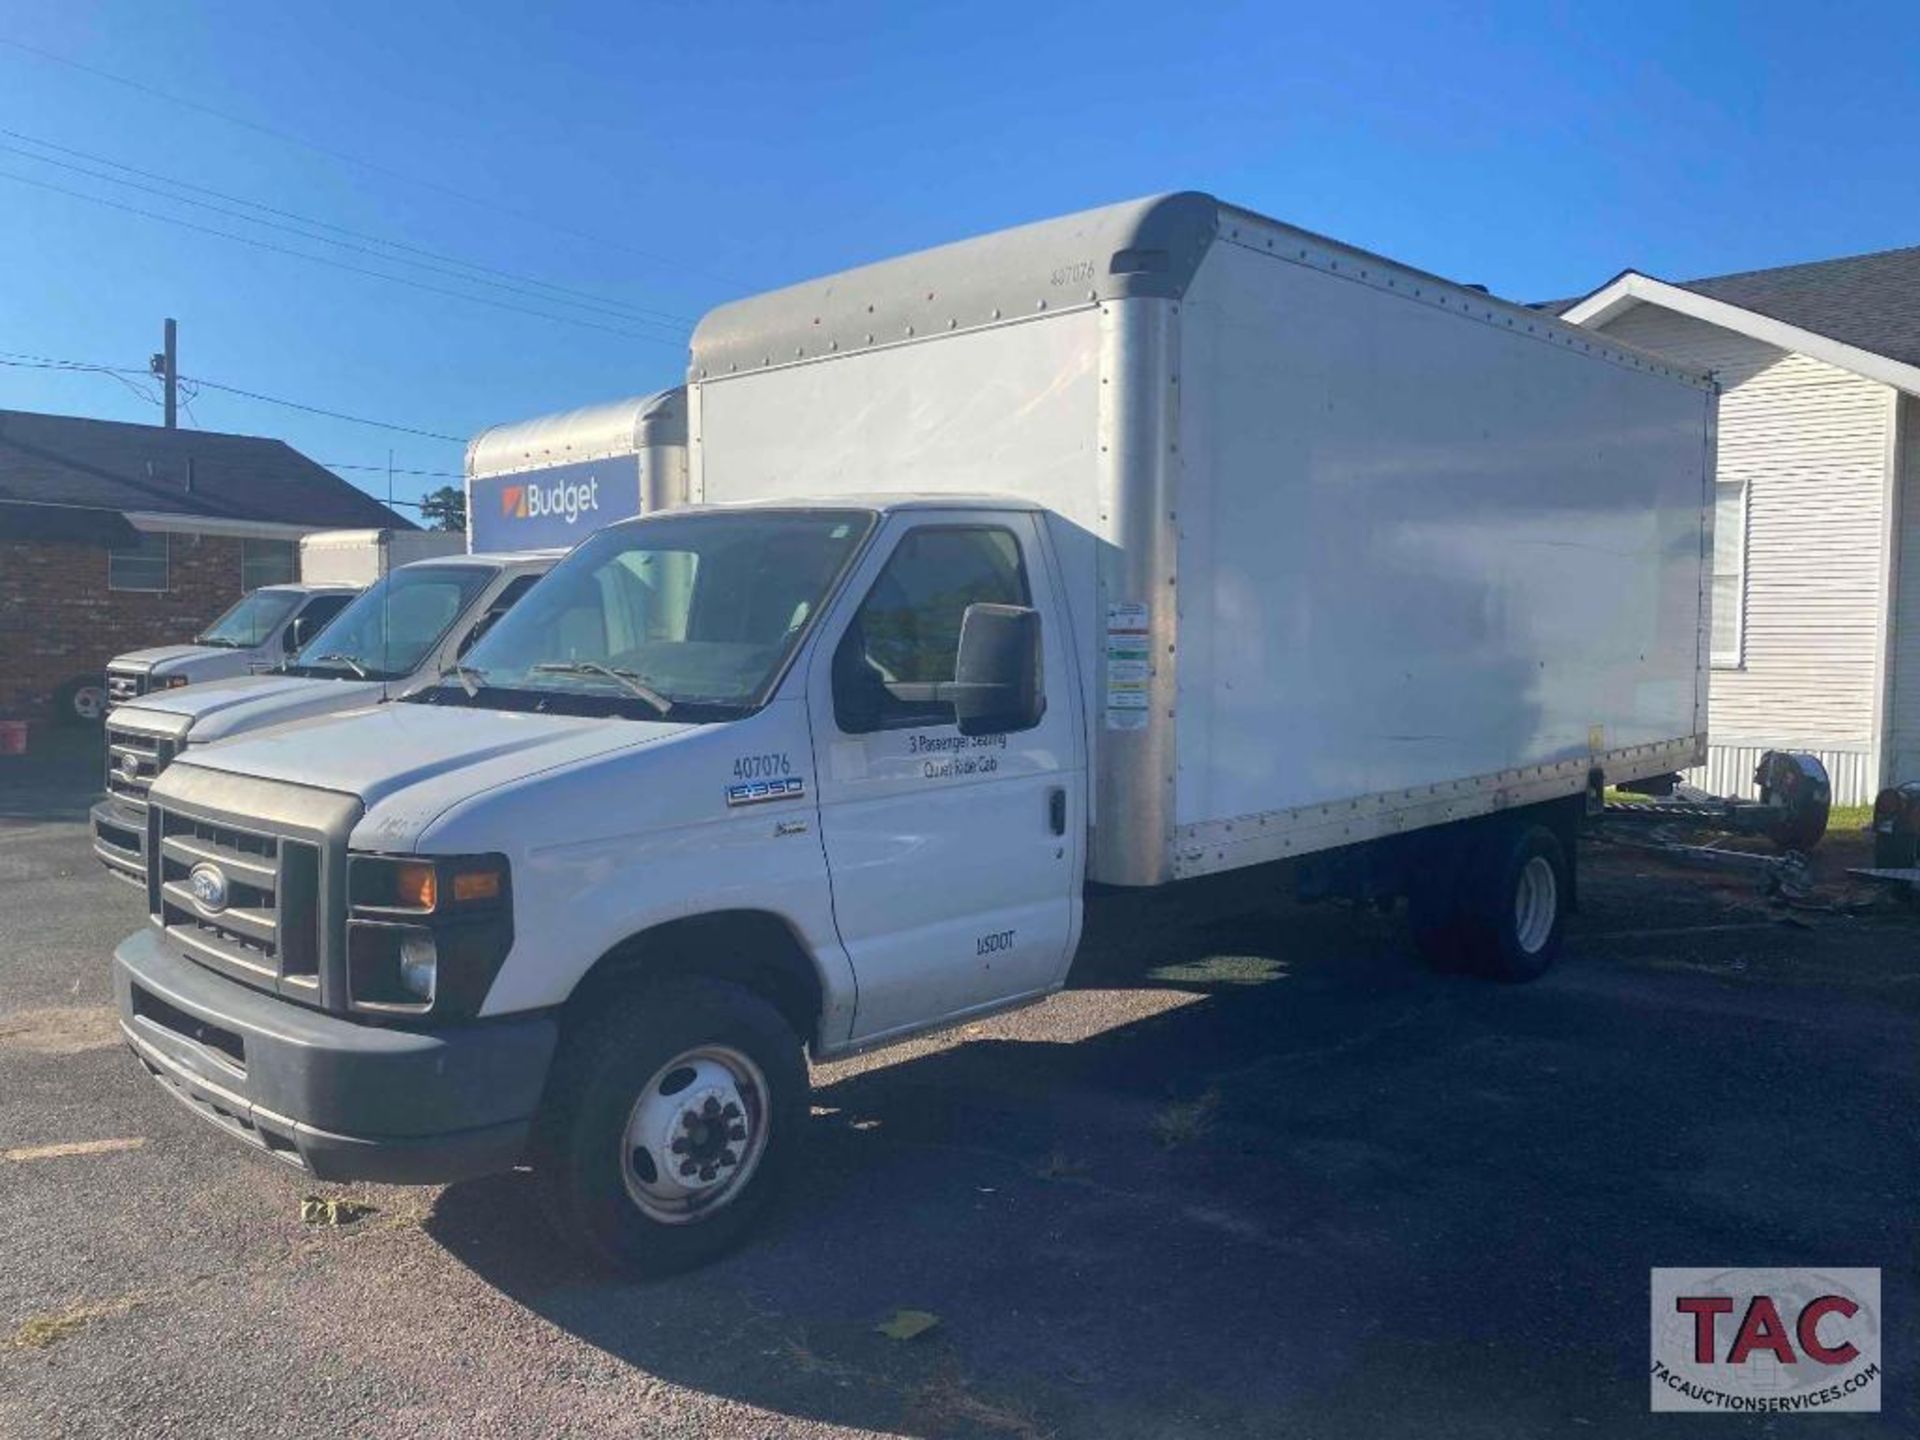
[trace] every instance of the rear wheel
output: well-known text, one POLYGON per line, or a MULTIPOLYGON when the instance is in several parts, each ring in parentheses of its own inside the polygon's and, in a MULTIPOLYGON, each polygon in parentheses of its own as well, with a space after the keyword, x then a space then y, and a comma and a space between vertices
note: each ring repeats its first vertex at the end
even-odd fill
POLYGON ((662 1276, 706 1263, 740 1242, 764 1209, 787 1168, 806 1114, 807 1075, 799 1039, 774 1007, 738 985, 700 978, 666 982, 633 992, 589 1020, 570 1038, 558 1059, 533 1159, 550 1217, 564 1236, 633 1273, 662 1276))
POLYGON ((1570 886, 1564 849, 1552 830, 1538 824, 1517 824, 1490 830, 1479 844, 1465 889, 1462 920, 1466 954, 1475 971, 1506 982, 1523 982, 1537 978, 1551 966, 1561 947, 1570 886))

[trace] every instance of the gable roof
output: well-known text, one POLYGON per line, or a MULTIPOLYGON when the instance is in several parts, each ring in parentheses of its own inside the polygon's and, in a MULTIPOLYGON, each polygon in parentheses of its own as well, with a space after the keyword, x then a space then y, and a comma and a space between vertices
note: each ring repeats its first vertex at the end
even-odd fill
POLYGON ((1907 364, 1920 366, 1920 246, 1870 254, 1680 282, 1679 287, 1907 364))
POLYGON ((1920 246, 1823 261, 1668 283, 1629 268, 1588 295, 1574 300, 1544 302, 1535 308, 1583 325, 1599 325, 1637 301, 1653 303, 1816 357, 1914 393, 1920 393, 1920 246))
POLYGON ((328 528, 414 529, 418 527, 278 439, 0 409, 0 500, 138 513, 328 528))

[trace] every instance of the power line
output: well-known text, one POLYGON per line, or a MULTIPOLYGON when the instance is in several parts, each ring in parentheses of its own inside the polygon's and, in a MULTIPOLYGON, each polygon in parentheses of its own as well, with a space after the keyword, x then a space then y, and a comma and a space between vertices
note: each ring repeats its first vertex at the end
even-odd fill
POLYGON ((561 315, 459 291, 309 253, 190 221, 8 171, 0 171, 0 178, 80 199, 127 213, 346 272, 381 279, 399 285, 502 310, 681 349, 685 349, 685 340, 671 340, 659 335, 625 329, 574 316, 561 315))
MULTIPOLYGON (((205 378, 181 375, 181 385, 191 387, 187 399, 197 398, 201 390, 208 389, 343 421, 465 446, 466 438, 354 415, 222 384, 205 378)), ((0 352, 0 365, 104 374, 115 378, 150 375, 149 370, 104 365, 83 361, 18 352, 0 352)), ((447 478, 465 478, 448 472, 426 471, 396 473, 441 475, 447 478)), ((152 395, 142 395, 151 403, 160 403, 152 395)), ((382 469, 386 467, 347 467, 382 469)))
POLYGON ((484 284, 551 303, 569 304, 636 322, 662 325, 684 333, 693 323, 689 317, 643 307, 381 237, 97 155, 0 126, 0 135, 160 182, 297 222, 295 226, 283 225, 47 156, 16 146, 0 144, 0 149, 29 159, 254 224, 402 264, 409 264, 476 284, 484 284), (312 233, 315 228, 371 242, 375 249, 312 233), (406 252, 400 255, 385 254, 387 250, 406 252))
MULTIPOLYGON (((437 478, 465 480, 464 474, 430 469, 416 469, 394 468, 391 473, 398 476, 437 478)), ((388 473, 389 467, 382 465, 360 464, 341 462, 318 462, 330 469, 388 473)))
POLYGON ((701 276, 731 286, 741 286, 743 282, 670 259, 611 238, 564 224, 547 216, 504 205, 419 176, 415 176, 305 138, 293 133, 203 104, 6 36, 0 36, 0 42, 17 50, 121 86, 394 179, 533 224, 631 254, 659 266, 701 276))
POLYGON ((202 389, 208 389, 297 410, 329 418, 434 440, 463 445, 467 444, 467 438, 353 415, 226 385, 201 377, 182 376, 202 389))

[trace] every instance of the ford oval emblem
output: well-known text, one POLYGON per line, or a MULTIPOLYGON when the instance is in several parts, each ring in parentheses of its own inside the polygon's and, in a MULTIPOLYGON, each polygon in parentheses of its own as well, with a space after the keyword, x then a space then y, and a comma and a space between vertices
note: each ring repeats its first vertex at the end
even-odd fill
POLYGON ((229 899, 227 878, 217 866, 204 862, 192 867, 188 876, 187 887, 197 908, 208 914, 218 913, 226 908, 229 899))
POLYGON ((122 775, 126 780, 133 781, 138 780, 140 773, 140 761, 137 755, 127 754, 121 757, 118 767, 122 775))

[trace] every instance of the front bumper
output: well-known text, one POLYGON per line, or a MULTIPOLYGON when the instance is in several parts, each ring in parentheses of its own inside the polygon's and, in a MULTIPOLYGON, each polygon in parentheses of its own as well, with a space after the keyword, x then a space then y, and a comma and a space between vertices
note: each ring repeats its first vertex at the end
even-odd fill
POLYGON ((437 1184, 506 1170, 522 1160, 557 1038, 557 1023, 550 1013, 483 1021, 419 1032, 365 1025, 297 1005, 226 979, 175 954, 155 931, 141 931, 120 943, 112 967, 123 1035, 149 1073, 195 1113, 244 1142, 323 1179, 437 1184))
POLYGON ((113 875, 136 885, 144 891, 146 883, 145 848, 146 818, 144 808, 137 809, 122 802, 109 798, 96 803, 89 812, 93 852, 113 875))

